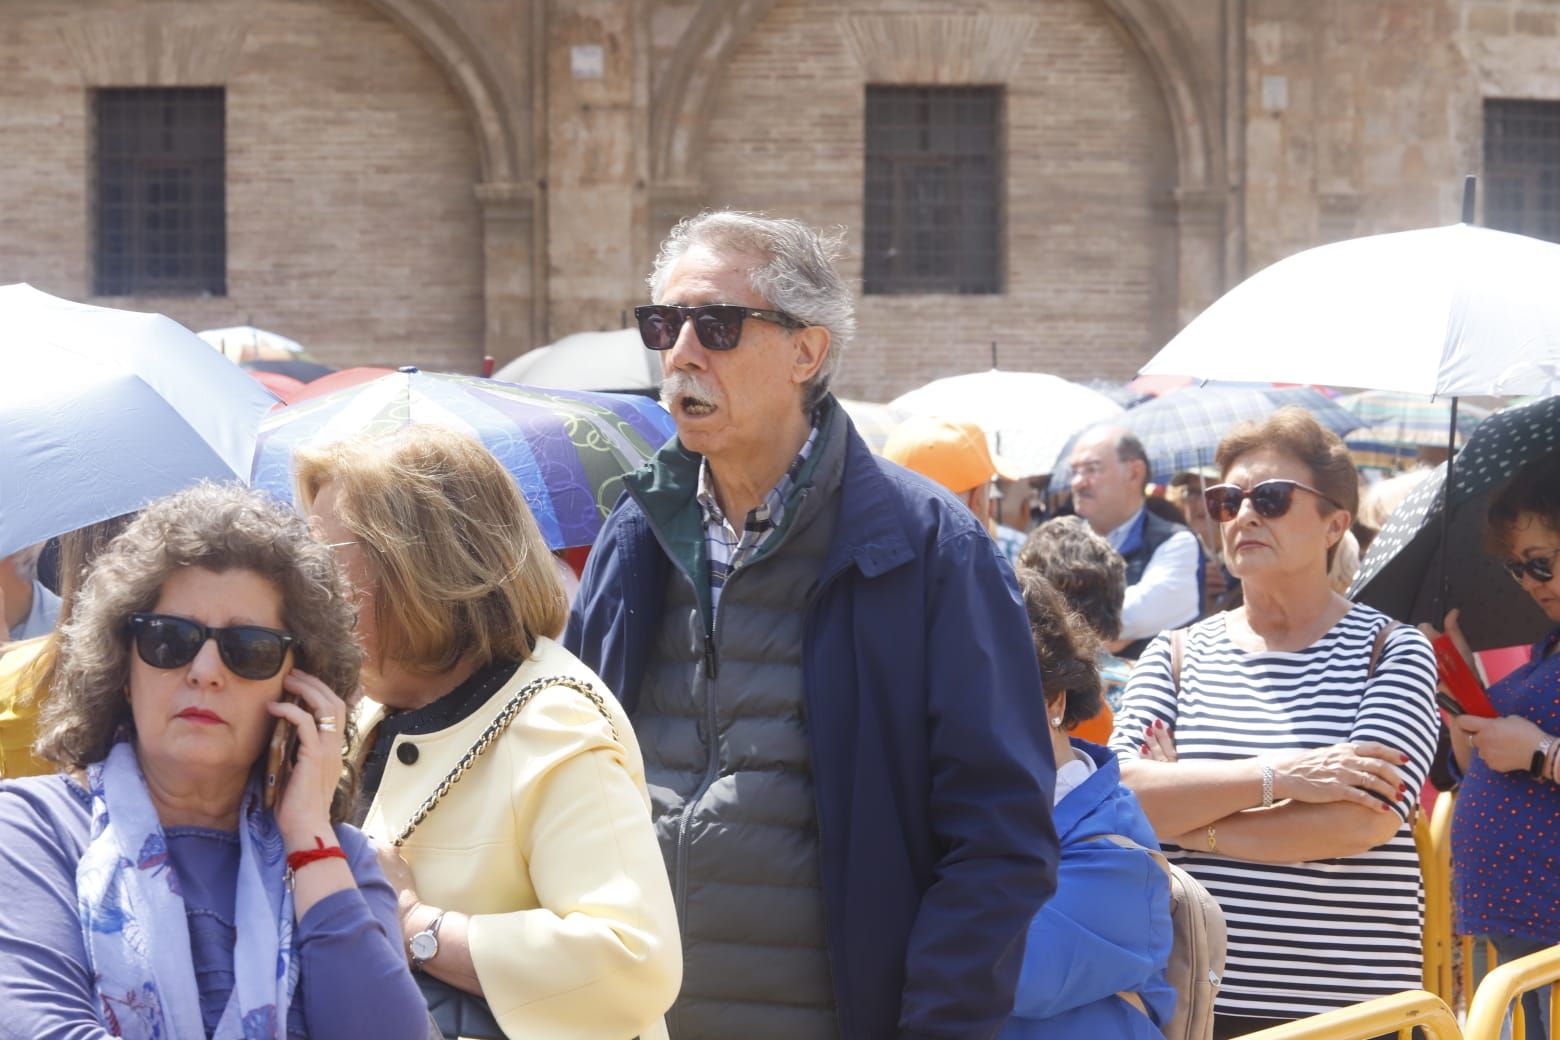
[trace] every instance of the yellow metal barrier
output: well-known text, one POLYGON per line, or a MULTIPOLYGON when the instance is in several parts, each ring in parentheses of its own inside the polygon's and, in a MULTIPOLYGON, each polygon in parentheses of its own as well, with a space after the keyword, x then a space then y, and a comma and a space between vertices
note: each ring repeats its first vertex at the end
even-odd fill
POLYGON ((1524 1036, 1525 1021, 1521 1005, 1517 998, 1526 993, 1550 984, 1549 1006, 1550 1040, 1560 1039, 1560 1017, 1556 1013, 1560 1005, 1560 987, 1551 985, 1560 981, 1560 945, 1534 954, 1519 958, 1496 968, 1485 977, 1474 994, 1468 1014, 1465 1034, 1468 1040, 1498 1040, 1506 1013, 1511 1008, 1514 1012, 1512 1036, 1518 1038, 1524 1036))
POLYGON ((1453 930, 1450 833, 1455 801, 1455 792, 1439 793, 1431 814, 1420 814, 1414 828, 1414 837, 1422 875, 1425 895, 1425 913, 1423 931, 1423 987, 1453 1007, 1457 1007, 1454 962, 1455 940, 1453 930))
POLYGON ((1408 1040, 1416 1035, 1427 1040, 1462 1040, 1463 1036, 1448 1005, 1434 994, 1424 991, 1408 991, 1291 1022, 1247 1035, 1241 1040, 1368 1040, 1395 1032, 1399 1040, 1408 1040))

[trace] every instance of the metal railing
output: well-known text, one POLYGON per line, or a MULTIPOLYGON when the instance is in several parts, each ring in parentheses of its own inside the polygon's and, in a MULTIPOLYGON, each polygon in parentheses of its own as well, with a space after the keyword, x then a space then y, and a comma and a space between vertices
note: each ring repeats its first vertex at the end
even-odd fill
POLYGON ((1401 1040, 1421 1037, 1425 1040, 1463 1040, 1464 1035, 1447 1004, 1437 996, 1427 991, 1408 991, 1287 1023, 1249 1034, 1241 1040, 1367 1040, 1394 1033, 1401 1040))
POLYGON ((1519 1039, 1525 1035, 1525 1017, 1519 996, 1549 985, 1549 1040, 1560 1040, 1560 1017, 1556 1014, 1560 1006, 1560 977, 1560 945, 1513 960, 1490 971, 1480 983, 1472 998, 1464 1031, 1467 1040, 1498 1040, 1507 1011, 1513 1014, 1512 1036, 1519 1039))

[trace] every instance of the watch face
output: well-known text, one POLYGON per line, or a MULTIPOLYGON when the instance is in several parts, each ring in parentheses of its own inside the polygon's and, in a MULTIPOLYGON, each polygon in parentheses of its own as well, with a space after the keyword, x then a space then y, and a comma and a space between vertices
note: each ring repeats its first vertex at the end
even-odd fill
POLYGON ((429 960, 437 953, 438 943, 435 935, 428 931, 424 931, 416 934, 409 940, 409 946, 412 957, 419 962, 429 960))

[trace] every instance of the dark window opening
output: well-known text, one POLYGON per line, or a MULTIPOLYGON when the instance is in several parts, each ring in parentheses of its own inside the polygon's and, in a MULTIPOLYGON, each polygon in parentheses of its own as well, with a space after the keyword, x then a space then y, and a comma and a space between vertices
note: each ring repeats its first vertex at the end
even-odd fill
POLYGON ((941 293, 998 293, 1002 291, 1001 237, 1002 197, 1001 126, 1003 95, 1002 87, 867 86, 863 292, 878 294, 941 293))
POLYGON ((1484 107, 1485 126, 1483 191, 1485 224, 1489 227, 1560 242, 1560 102, 1519 100, 1486 100, 1484 107))
POLYGON ((94 294, 99 295, 226 295, 225 160, 225 93, 223 88, 106 88, 93 91, 96 157, 94 294))

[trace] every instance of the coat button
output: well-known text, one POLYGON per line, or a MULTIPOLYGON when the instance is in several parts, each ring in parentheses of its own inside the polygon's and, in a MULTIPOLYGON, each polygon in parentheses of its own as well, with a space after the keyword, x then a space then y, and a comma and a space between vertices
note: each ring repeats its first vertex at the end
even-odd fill
POLYGON ((419 749, 415 743, 407 742, 403 742, 397 748, 397 757, 402 764, 411 765, 417 761, 419 756, 419 749))

